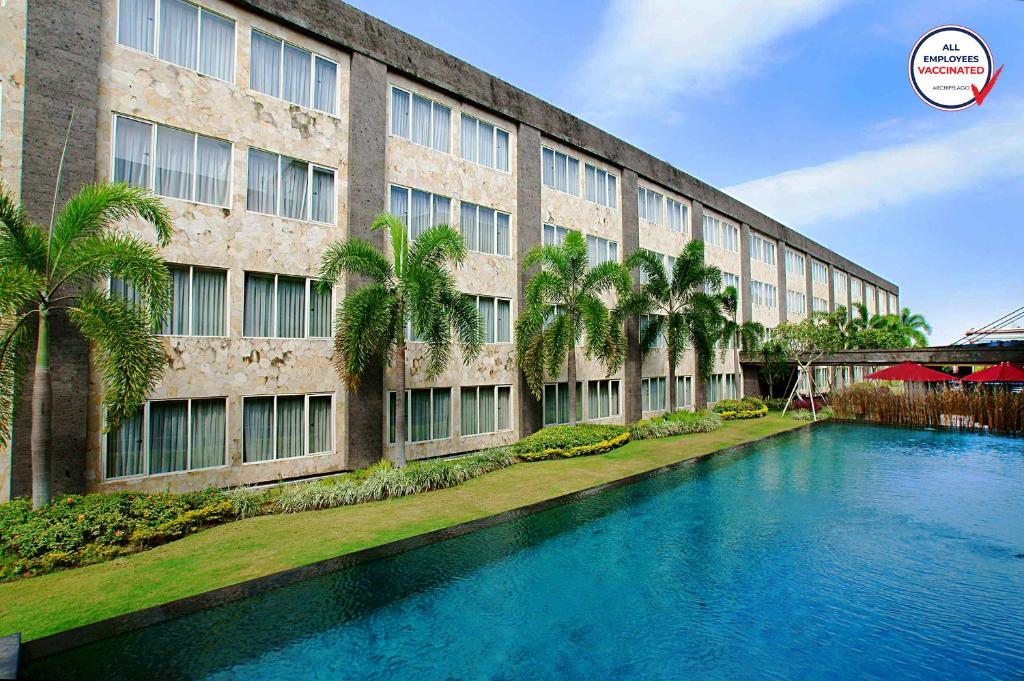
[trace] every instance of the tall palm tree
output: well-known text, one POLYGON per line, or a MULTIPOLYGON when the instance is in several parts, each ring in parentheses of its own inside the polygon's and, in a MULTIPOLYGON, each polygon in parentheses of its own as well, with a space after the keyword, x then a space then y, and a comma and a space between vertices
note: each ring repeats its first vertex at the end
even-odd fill
POLYGON ((407 228, 400 218, 384 212, 373 221, 372 230, 384 230, 390 237, 391 259, 367 241, 356 238, 331 244, 323 255, 319 274, 322 288, 330 291, 345 272, 365 277, 367 283, 347 293, 338 310, 334 347, 334 363, 339 374, 351 390, 357 390, 363 374, 371 363, 381 362, 387 366, 394 365, 396 377, 395 452, 393 463, 399 467, 405 466, 405 415, 407 323, 418 339, 425 343, 428 378, 435 378, 448 366, 451 358, 454 332, 461 348, 463 362, 468 363, 479 354, 484 339, 481 317, 474 301, 458 290, 449 266, 460 266, 468 253, 461 233, 446 225, 434 226, 421 233, 410 245, 407 228))
POLYGON ((650 322, 642 331, 640 337, 641 350, 646 356, 663 337, 668 359, 669 383, 669 406, 672 410, 676 402, 675 391, 675 371, 687 347, 693 347, 696 357, 698 375, 704 383, 710 378, 713 367, 715 342, 720 338, 726 321, 722 296, 708 291, 718 291, 722 284, 722 274, 720 268, 704 263, 704 242, 690 241, 676 259, 672 272, 667 272, 665 266, 654 252, 638 249, 627 258, 626 266, 640 270, 644 283, 624 301, 621 308, 629 314, 651 314, 650 322))
POLYGON ((737 391, 741 397, 743 381, 739 357, 741 347, 744 352, 756 352, 764 341, 765 333, 765 328, 761 323, 751 320, 743 322, 738 322, 739 310, 739 293, 733 286, 729 286, 719 295, 726 317, 722 326, 721 339, 723 357, 730 341, 733 347, 737 391))
POLYGON ((539 265, 540 269, 527 284, 522 308, 515 330, 515 342, 518 361, 525 374, 528 387, 537 399, 541 399, 546 376, 557 377, 563 363, 567 365, 569 424, 576 425, 577 338, 583 340, 586 356, 603 361, 609 374, 618 370, 624 359, 625 345, 621 319, 614 316, 602 298, 603 294, 611 292, 623 294, 629 290, 631 279, 628 272, 620 263, 611 261, 589 266, 587 246, 580 231, 569 231, 561 246, 546 245, 533 248, 524 256, 523 267, 527 269, 539 265))
POLYGON ((115 225, 137 218, 153 225, 159 246, 167 245, 173 225, 163 204, 145 190, 122 184, 99 184, 85 187, 54 214, 48 229, 31 223, 11 192, 0 184, 0 445, 10 438, 12 408, 17 390, 20 358, 35 333, 36 348, 31 403, 31 450, 33 505, 37 509, 49 503, 52 389, 50 374, 50 326, 55 315, 64 314, 88 341, 102 379, 107 430, 117 427, 138 409, 162 375, 166 360, 162 347, 152 330, 170 306, 172 291, 170 277, 156 247, 134 235, 114 229, 115 225), (106 286, 111 279, 126 282, 124 288, 106 286))
POLYGON ((898 316, 900 324, 904 332, 911 340, 915 347, 926 347, 928 343, 927 335, 932 334, 932 328, 921 314, 911 313, 909 308, 903 307, 898 316))

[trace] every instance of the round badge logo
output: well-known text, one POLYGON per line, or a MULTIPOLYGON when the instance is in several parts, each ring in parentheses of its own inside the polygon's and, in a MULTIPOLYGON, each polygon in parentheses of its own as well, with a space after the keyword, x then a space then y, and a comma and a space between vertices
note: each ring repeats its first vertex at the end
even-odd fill
POLYGON ((945 25, 930 30, 919 39, 911 52, 909 62, 909 78, 918 96, 926 103, 938 109, 952 111, 964 109, 976 103, 976 93, 984 92, 992 76, 993 60, 991 51, 979 34, 965 27, 954 25, 945 25))

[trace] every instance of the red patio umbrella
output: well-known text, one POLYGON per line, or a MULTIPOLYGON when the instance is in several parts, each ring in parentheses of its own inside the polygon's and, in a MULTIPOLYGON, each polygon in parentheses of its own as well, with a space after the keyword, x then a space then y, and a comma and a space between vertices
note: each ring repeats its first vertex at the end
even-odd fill
POLYGON ((910 382, 955 382, 959 379, 952 376, 909 361, 906 361, 897 365, 886 368, 868 375, 865 379, 886 380, 894 380, 910 382))
POLYGON ((986 383, 1007 382, 1020 383, 1024 383, 1024 370, 1008 362, 1003 362, 997 365, 992 366, 967 376, 962 380, 971 382, 986 383))

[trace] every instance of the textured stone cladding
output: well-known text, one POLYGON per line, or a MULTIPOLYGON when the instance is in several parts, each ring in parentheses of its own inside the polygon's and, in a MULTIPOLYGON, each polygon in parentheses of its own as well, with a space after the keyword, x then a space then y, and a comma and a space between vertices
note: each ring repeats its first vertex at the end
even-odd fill
POLYGON ((0 98, 0 174, 0 178, 17 197, 20 193, 24 99, 27 4, 25 0, 8 0, 0 5, 0 98))
MULTIPOLYGON (((808 305, 809 309, 813 309, 812 305, 811 296, 819 298, 824 300, 831 304, 830 293, 830 288, 827 275, 824 282, 815 281, 813 277, 813 270, 811 276, 811 287, 812 291, 808 298, 808 305)), ((816 262, 822 265, 821 261, 808 259, 808 267, 811 267, 810 262, 816 262)), ((826 273, 829 272, 826 265, 826 273)))
MULTIPOLYGON (((512 300, 512 325, 517 315, 518 232, 516 179, 517 165, 517 125, 392 73, 389 77, 389 121, 390 117, 390 85, 396 86, 451 108, 450 150, 446 153, 389 133, 387 140, 386 173, 388 184, 416 189, 451 198, 450 224, 461 231, 460 204, 466 202, 510 214, 509 256, 502 256, 470 251, 461 267, 454 271, 456 286, 467 294, 512 300), (461 159, 461 116, 463 112, 496 126, 509 133, 509 172, 461 159)), ((518 435, 516 407, 518 398, 513 388, 511 430, 463 437, 459 434, 461 418, 460 390, 463 386, 515 386, 517 375, 512 343, 485 344, 479 356, 465 363, 457 347, 449 365, 440 375, 432 378, 427 375, 424 344, 412 342, 407 347, 407 389, 451 386, 451 438, 407 444, 406 453, 411 460, 485 448, 514 441, 518 435)), ((385 373, 385 393, 395 390, 395 373, 390 367, 385 373)), ((394 446, 387 443, 388 417, 383 418, 386 449, 390 451, 394 446)))
MULTIPOLYGON (((227 397, 227 464, 223 467, 127 480, 103 480, 102 389, 94 368, 91 375, 87 483, 90 489, 178 490, 261 482, 345 469, 345 394, 330 362, 332 343, 329 339, 281 339, 243 338, 244 280, 247 271, 315 278, 324 247, 346 235, 349 66, 350 56, 225 3, 213 1, 206 6, 237 21, 234 82, 218 80, 116 44, 116 0, 105 0, 99 100, 97 174, 101 179, 111 177, 113 114, 118 113, 229 141, 233 144, 229 207, 216 207, 170 198, 164 199, 176 226, 169 246, 162 252, 166 262, 227 269, 228 297, 227 334, 224 338, 164 337, 168 368, 151 399, 227 397), (310 394, 334 394, 335 451, 327 454, 243 465, 242 440, 243 396, 310 394), (246 210, 247 153, 252 146, 335 169, 336 223, 331 225, 258 214, 246 210), (338 115, 328 115, 249 89, 250 36, 255 27, 338 62, 338 115)), ((149 240, 154 235, 143 225, 130 228, 149 240)), ((344 291, 335 290, 335 303, 344 291)))
MULTIPOLYGON (((777 264, 768 264, 758 259, 750 258, 750 279, 773 285, 776 285, 778 276, 777 264)), ((779 322, 779 306, 772 308, 762 305, 751 305, 752 320, 760 323, 769 328, 776 326, 779 322)), ((743 282, 746 290, 740 293, 750 296, 750 282, 743 282)), ((777 242, 763 234, 754 232, 755 235, 763 238, 773 244, 777 242)), ((776 258, 783 257, 776 250, 776 258)))
MULTIPOLYGON (((732 273, 739 276, 741 272, 741 259, 739 250, 735 251, 729 250, 705 243, 705 261, 720 268, 724 272, 732 273)), ((727 351, 723 353, 716 353, 714 367, 711 373, 735 373, 735 353, 727 351)), ((735 221, 706 207, 704 213, 740 230, 741 225, 735 221)), ((737 249, 739 249, 739 244, 737 239, 737 249)))

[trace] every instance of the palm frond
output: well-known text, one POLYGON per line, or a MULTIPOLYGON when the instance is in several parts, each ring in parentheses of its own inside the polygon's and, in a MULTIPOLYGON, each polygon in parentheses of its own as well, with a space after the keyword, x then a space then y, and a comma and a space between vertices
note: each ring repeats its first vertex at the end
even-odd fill
POLYGON ((440 265, 447 261, 456 266, 460 265, 465 259, 467 251, 463 237, 461 233, 448 225, 436 225, 424 231, 414 240, 408 257, 410 266, 415 265, 421 266, 429 264, 440 265))
POLYGON ((25 365, 25 356, 26 342, 29 337, 27 322, 33 316, 25 314, 5 314, 0 317, 0 447, 7 445, 10 441, 14 408, 18 395, 18 389, 25 365))
POLYGON ((402 219, 395 215, 388 213, 380 213, 371 224, 371 230, 381 230, 388 233, 392 250, 393 264, 393 269, 397 277, 401 278, 405 270, 405 261, 408 248, 408 230, 402 219))
POLYGON ((11 264, 0 268, 0 318, 4 318, 23 310, 28 303, 34 299, 37 303, 45 286, 45 279, 41 274, 22 265, 11 264))
POLYGON ((0 267, 19 266, 41 273, 46 270, 46 233, 29 222, 26 211, 16 200, 14 194, 0 180, 0 267))
POLYGON ((370 243, 362 239, 354 238, 345 241, 331 243, 322 257, 319 272, 320 286, 330 290, 339 283, 343 272, 362 276, 375 283, 383 285, 389 285, 394 280, 394 271, 390 262, 370 243))
POLYGON ((398 297, 394 290, 377 283, 371 283, 352 291, 341 303, 337 315, 334 350, 334 364, 339 374, 351 390, 357 390, 362 376, 369 365, 375 361, 381 362, 386 366, 390 365, 398 334, 398 326, 404 324, 399 305, 398 297))

